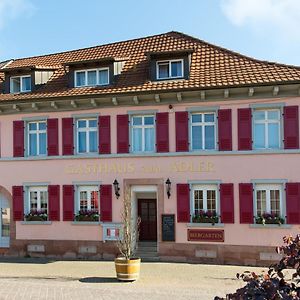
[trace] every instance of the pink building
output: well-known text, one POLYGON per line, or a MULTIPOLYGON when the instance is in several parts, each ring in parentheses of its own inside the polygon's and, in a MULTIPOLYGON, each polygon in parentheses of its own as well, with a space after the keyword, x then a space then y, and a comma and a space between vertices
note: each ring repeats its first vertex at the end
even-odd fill
POLYGON ((119 237, 122 202, 125 189, 130 188, 133 218, 141 217, 139 255, 164 260, 180 260, 223 263, 265 264, 277 258, 273 248, 281 243, 283 235, 299 233, 300 218, 299 101, 300 79, 300 67, 265 62, 241 55, 178 32, 169 33, 73 51, 8 61, 0 64, 0 175, 0 202, 1 208, 0 245, 2 254, 25 256, 112 258, 118 253, 114 242, 119 237))

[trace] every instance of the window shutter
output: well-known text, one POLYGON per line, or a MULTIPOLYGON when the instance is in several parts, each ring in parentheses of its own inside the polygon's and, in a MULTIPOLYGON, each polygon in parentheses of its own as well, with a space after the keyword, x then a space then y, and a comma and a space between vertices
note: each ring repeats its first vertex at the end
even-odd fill
POLYGON ((24 201, 23 186, 13 186, 12 189, 13 207, 13 220, 16 221, 23 221, 24 219, 24 201))
POLYGON ((218 111, 218 130, 219 146, 219 150, 222 151, 231 151, 232 149, 232 122, 231 109, 222 109, 218 111))
POLYGON ((99 131, 98 129, 99 135, 99 154, 110 154, 111 152, 111 141, 110 122, 110 116, 99 116, 99 131))
POLYGON ((117 115, 117 153, 129 153, 129 116, 126 114, 122 115, 117 115))
POLYGON ((239 186, 239 194, 240 214, 240 223, 243 224, 252 224, 254 220, 253 219, 253 185, 250 183, 240 183, 239 186))
POLYGON ((59 221, 60 219, 60 194, 59 185, 49 185, 48 188, 48 194, 49 212, 49 220, 52 221, 59 221))
POLYGON ((66 221, 73 221, 74 219, 74 186, 72 185, 63 185, 63 220, 66 221))
POLYGON ((168 112, 164 112, 162 113, 156 113, 156 146, 157 152, 169 152, 169 114, 168 112))
POLYGON ((177 112, 175 113, 176 131, 176 152, 184 152, 189 151, 189 144, 188 137, 189 139, 188 128, 188 112, 184 111, 180 111, 182 112, 177 112))
POLYGON ((58 119, 54 118, 56 119, 48 119, 47 122, 47 136, 48 152, 48 156, 52 156, 59 155, 59 151, 58 134, 58 119))
POLYGON ((284 148, 287 149, 298 149, 299 147, 299 123, 298 106, 288 106, 284 107, 284 148))
POLYGON ((234 186, 231 182, 227 184, 220 184, 220 194, 221 214, 221 222, 224 223, 234 223, 234 186))
POLYGON ((238 109, 238 150, 252 150, 252 121, 251 108, 240 108, 242 109, 238 109))
POLYGON ((110 184, 106 185, 101 185, 100 188, 100 218, 102 222, 112 222, 112 185, 110 184))
POLYGON ((74 139, 73 122, 73 118, 63 118, 62 121, 62 130, 63 148, 63 155, 73 155, 74 153, 74 139))
POLYGON ((177 184, 177 222, 181 222, 186 223, 190 222, 190 193, 189 184, 177 184))
POLYGON ((286 201, 287 219, 287 223, 290 224, 300 224, 300 183, 286 183, 286 201))
POLYGON ((16 121, 13 121, 13 156, 16 157, 24 157, 24 121, 20 120, 16 121))

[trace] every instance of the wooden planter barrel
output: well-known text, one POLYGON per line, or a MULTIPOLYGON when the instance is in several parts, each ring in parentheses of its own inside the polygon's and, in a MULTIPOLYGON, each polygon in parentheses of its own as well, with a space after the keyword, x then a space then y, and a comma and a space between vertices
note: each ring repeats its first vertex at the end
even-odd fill
POLYGON ((127 261, 124 257, 120 257, 115 259, 115 267, 117 275, 117 279, 120 281, 134 281, 138 279, 139 277, 140 269, 140 265, 141 259, 139 258, 133 258, 127 261))

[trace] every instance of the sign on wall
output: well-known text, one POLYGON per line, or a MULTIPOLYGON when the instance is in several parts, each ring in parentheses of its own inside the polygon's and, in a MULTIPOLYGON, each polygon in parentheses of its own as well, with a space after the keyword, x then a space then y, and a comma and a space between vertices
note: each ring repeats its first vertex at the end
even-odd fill
POLYGON ((224 230, 220 230, 202 229, 188 229, 187 233, 188 241, 215 242, 224 242, 224 230))
POLYGON ((105 223, 107 224, 102 224, 103 232, 103 240, 106 241, 110 241, 108 240, 115 241, 120 239, 121 231, 121 224, 119 223, 105 223))
POLYGON ((175 241, 175 215, 173 214, 163 214, 162 217, 162 241, 175 241))

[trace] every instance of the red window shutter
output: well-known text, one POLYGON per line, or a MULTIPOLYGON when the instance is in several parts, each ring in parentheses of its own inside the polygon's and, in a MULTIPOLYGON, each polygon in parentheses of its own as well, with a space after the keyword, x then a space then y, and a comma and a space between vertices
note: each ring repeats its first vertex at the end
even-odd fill
POLYGON ((63 220, 66 221, 73 221, 74 219, 74 186, 72 185, 64 185, 63 188, 63 220))
POLYGON ((300 183, 286 183, 286 201, 287 219, 287 223, 290 224, 300 224, 300 183))
POLYGON ((299 147, 299 123, 298 106, 286 106, 288 107, 284 107, 284 148, 287 149, 298 149, 299 147))
POLYGON ((48 188, 48 192, 49 210, 49 220, 52 221, 59 221, 60 219, 60 194, 59 185, 49 185, 48 188))
POLYGON ((73 155, 74 153, 74 139, 73 122, 73 118, 63 118, 62 121, 62 130, 63 148, 63 155, 73 155))
POLYGON ((242 109, 238 109, 238 150, 252 150, 252 117, 251 108, 240 108, 242 109))
POLYGON ((168 112, 164 112, 162 113, 156 113, 156 146, 157 152, 169 152, 169 114, 168 112))
POLYGON ((222 151, 231 151, 232 149, 232 120, 231 109, 222 109, 218 111, 218 130, 219 146, 219 150, 222 151))
POLYGON ((189 184, 177 184, 177 222, 181 222, 186 223, 190 222, 190 193, 189 184))
POLYGON ((177 112, 175 113, 176 131, 176 152, 182 152, 189 151, 189 145, 188 136, 189 138, 188 129, 188 112, 184 111, 180 111, 182 112, 177 112))
POLYGON ((234 186, 231 182, 226 184, 220 184, 220 194, 221 214, 221 222, 224 223, 234 223, 234 186))
POLYGON ((252 183, 240 183, 239 186, 239 194, 240 214, 240 223, 243 224, 251 224, 254 222, 253 215, 253 187, 252 183))
POLYGON ((112 222, 112 185, 110 184, 106 185, 101 185, 100 188, 100 217, 102 222, 112 222))
POLYGON ((47 122, 47 136, 48 152, 48 156, 52 156, 59 155, 59 151, 58 132, 58 119, 54 118, 56 119, 48 119, 47 122))
POLYGON ((13 156, 16 157, 24 157, 24 121, 19 121, 19 120, 17 121, 13 121, 13 156))
POLYGON ((13 186, 12 189, 13 207, 13 220, 16 221, 23 221, 24 219, 24 201, 23 186, 13 186))
POLYGON ((111 152, 111 141, 110 122, 110 116, 99 116, 99 141, 99 154, 110 154, 111 152))
POLYGON ((129 153, 129 116, 126 114, 122 115, 117 115, 117 153, 129 153))

